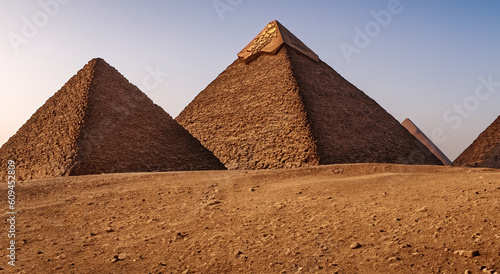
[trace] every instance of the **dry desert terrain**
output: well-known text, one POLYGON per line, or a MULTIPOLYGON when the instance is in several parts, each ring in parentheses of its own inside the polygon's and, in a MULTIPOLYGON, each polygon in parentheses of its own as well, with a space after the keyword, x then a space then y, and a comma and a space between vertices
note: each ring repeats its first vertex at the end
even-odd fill
MULTIPOLYGON (((19 182, 16 188, 18 212, 17 229, 17 266, 7 265, 6 248, 2 249, 2 273, 493 273, 500 270, 500 171, 492 169, 380 164, 346 164, 282 170, 173 172, 112 174, 65 177, 19 182)), ((7 187, 2 184, 1 191, 6 193, 7 187)), ((1 227, 8 228, 6 218, 1 227)))

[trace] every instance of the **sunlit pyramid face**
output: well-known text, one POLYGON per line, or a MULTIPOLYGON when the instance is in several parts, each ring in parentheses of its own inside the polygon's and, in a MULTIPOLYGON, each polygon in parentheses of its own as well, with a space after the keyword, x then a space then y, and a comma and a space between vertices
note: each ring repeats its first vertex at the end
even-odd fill
POLYGON ((267 26, 251 43, 246 49, 246 51, 252 53, 250 54, 254 54, 260 51, 267 45, 271 42, 273 38, 277 37, 277 28, 275 22, 270 22, 267 26))

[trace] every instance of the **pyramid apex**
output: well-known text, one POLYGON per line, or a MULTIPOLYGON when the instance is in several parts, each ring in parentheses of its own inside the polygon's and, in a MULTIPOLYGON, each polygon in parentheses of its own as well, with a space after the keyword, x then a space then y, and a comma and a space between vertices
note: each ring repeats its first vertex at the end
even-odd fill
POLYGON ((96 57, 91 60, 92 61, 104 61, 104 62, 106 61, 102 58, 100 57, 96 57))
POLYGON ((267 25, 237 56, 246 63, 249 63, 260 56, 262 54, 276 54, 283 45, 285 44, 291 47, 312 59, 319 62, 319 57, 301 41, 280 23, 276 20, 275 20, 267 24, 267 25))
POLYGON ((98 63, 102 63, 110 65, 104 60, 104 59, 100 57, 97 57, 92 59, 88 62, 90 63, 94 63, 94 64, 98 63))

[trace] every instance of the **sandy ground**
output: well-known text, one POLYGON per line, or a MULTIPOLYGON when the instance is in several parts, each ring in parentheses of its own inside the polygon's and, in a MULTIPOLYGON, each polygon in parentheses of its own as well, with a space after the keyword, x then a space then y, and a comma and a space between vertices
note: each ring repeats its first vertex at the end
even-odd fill
MULTIPOLYGON (((352 165, 335 165, 285 170, 185 172, 118 174, 72 177, 20 182, 16 188, 18 212, 16 226, 16 267, 7 265, 7 225, 6 217, 1 224, 3 233, 0 273, 297 273, 467 273, 493 273, 500 270, 500 170, 423 166, 412 166, 377 164, 352 165)), ((7 193, 7 186, 3 184, 0 191, 7 193)))

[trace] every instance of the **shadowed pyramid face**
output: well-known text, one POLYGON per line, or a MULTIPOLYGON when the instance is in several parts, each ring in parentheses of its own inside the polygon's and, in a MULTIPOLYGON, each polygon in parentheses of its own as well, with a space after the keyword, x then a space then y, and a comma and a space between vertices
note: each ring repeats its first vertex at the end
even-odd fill
POLYGON ((330 67, 319 59, 316 54, 278 22, 273 20, 238 55, 238 59, 222 73, 186 107, 176 120, 231 169, 289 168, 323 164, 373 162, 419 164, 443 164, 434 155, 378 104, 343 78, 330 67))
POLYGON ((495 168, 500 168, 500 115, 494 122, 478 136, 476 140, 460 155, 457 158, 453 163, 454 166, 486 167, 495 168))
POLYGON ((128 82, 119 72, 100 58, 92 60, 72 78, 40 108, 36 112, 0 149, 0 161, 15 160, 19 179, 24 179, 118 172, 136 172, 182 170, 223 169, 222 164, 194 138, 180 126, 165 112, 136 87, 128 82))

